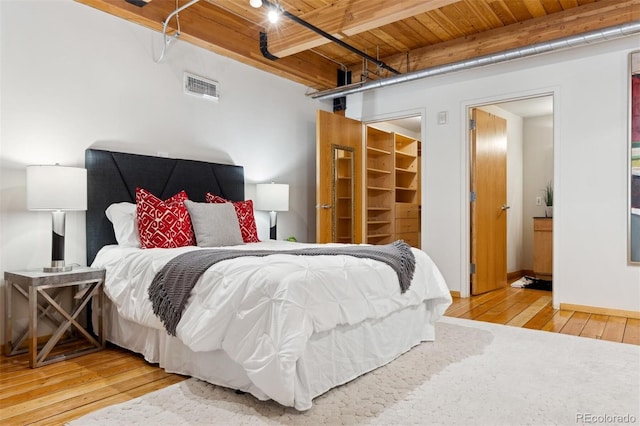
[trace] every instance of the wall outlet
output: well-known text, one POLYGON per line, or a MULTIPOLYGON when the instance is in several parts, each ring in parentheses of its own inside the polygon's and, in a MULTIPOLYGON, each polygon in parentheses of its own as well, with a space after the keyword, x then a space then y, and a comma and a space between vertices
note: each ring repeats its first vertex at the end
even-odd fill
POLYGON ((541 196, 537 196, 536 199, 535 204, 536 202, 536 206, 541 206, 542 204, 542 198, 541 196))

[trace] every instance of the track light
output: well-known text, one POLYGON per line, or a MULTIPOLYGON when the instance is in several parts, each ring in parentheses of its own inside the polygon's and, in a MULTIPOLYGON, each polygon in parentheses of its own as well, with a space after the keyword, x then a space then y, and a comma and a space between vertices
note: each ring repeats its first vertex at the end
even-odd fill
POLYGON ((262 7, 262 0, 250 0, 250 6, 254 8, 258 8, 262 7))
POLYGON ((278 21, 280 13, 279 12, 276 8, 271 8, 273 9, 270 9, 267 15, 269 22, 270 22, 273 24, 274 24, 278 21))

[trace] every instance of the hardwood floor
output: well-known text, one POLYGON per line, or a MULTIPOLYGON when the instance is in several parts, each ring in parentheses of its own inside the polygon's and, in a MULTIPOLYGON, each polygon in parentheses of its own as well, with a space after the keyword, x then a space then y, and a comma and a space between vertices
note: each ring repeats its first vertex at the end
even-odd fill
POLYGON ((148 364, 142 357, 120 348, 109 346, 106 350, 48 365, 35 369, 29 368, 27 354, 0 358, 0 425, 61 425, 68 421, 104 407, 126 401, 142 395, 184 380, 182 376, 166 373, 156 366, 148 364))
POLYGON ((456 298, 444 315, 448 316, 495 323, 526 328, 573 335, 631 344, 640 345, 640 320, 632 318, 592 314, 581 312, 553 309, 550 291, 507 287, 503 289, 468 298, 456 298))
MULTIPOLYGON (((0 425, 59 425, 98 409, 126 401, 184 380, 183 376, 166 373, 157 367, 147 363, 139 356, 122 349, 110 346, 106 350, 34 369, 29 368, 26 354, 13 357, 0 356, 0 425)), ((612 341, 640 345, 640 320, 636 319, 556 310, 551 305, 551 292, 507 287, 501 290, 465 299, 456 298, 447 312, 447 316, 483 321, 612 341)))

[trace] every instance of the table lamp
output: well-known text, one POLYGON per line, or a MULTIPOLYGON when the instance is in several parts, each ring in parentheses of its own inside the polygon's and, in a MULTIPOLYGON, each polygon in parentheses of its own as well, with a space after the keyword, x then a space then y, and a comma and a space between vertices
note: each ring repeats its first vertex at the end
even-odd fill
POLYGON ((65 249, 65 211, 83 211, 87 209, 87 173, 85 168, 68 167, 57 165, 39 165, 27 166, 26 173, 27 201, 27 209, 37 211, 52 211, 52 255, 51 266, 42 268, 44 272, 60 272, 72 270, 72 266, 65 265, 64 257, 65 249))
POLYGON ((282 184, 271 183, 267 184, 256 184, 256 198, 255 206, 256 210, 270 211, 270 239, 277 240, 277 234, 276 230, 277 224, 277 211, 288 211, 289 207, 289 184, 282 184))

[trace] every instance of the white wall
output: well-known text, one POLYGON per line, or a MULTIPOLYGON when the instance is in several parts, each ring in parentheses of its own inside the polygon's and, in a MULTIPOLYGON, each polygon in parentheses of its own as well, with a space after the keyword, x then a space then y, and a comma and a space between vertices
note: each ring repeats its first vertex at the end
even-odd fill
MULTIPOLYGON (((54 164, 84 166, 84 149, 91 147, 154 155, 162 150, 175 157, 244 165, 248 199, 254 195, 254 183, 274 181, 290 184, 290 211, 279 213, 278 232, 281 239, 294 234, 300 241, 313 241, 315 236, 315 114, 317 109, 331 109, 330 103, 320 103, 305 96, 306 87, 179 41, 171 45, 162 64, 151 59, 159 53, 161 34, 70 0, 28 1, 4 1, 0 2, 1 77, 0 158, 0 272, 42 267, 51 260, 51 216, 47 212, 27 212, 25 201, 25 166, 31 164, 54 164), (182 80, 184 70, 220 82, 221 97, 218 104, 182 94, 182 80)), ((67 217, 66 263, 85 264, 84 213, 69 213, 67 217)), ((268 238, 268 216, 259 211, 262 238, 268 238)))
POLYGON ((441 268, 450 288, 466 295, 469 286, 468 263, 469 259, 468 154, 466 111, 469 106, 541 94, 554 94, 554 179, 555 187, 554 224, 554 306, 564 303, 640 311, 640 267, 627 265, 627 203, 628 53, 640 46, 640 36, 626 38, 451 74, 351 95, 347 99, 347 116, 367 121, 407 110, 426 110, 423 126, 423 246, 441 268), (449 111, 449 124, 437 125, 438 111, 449 111))

